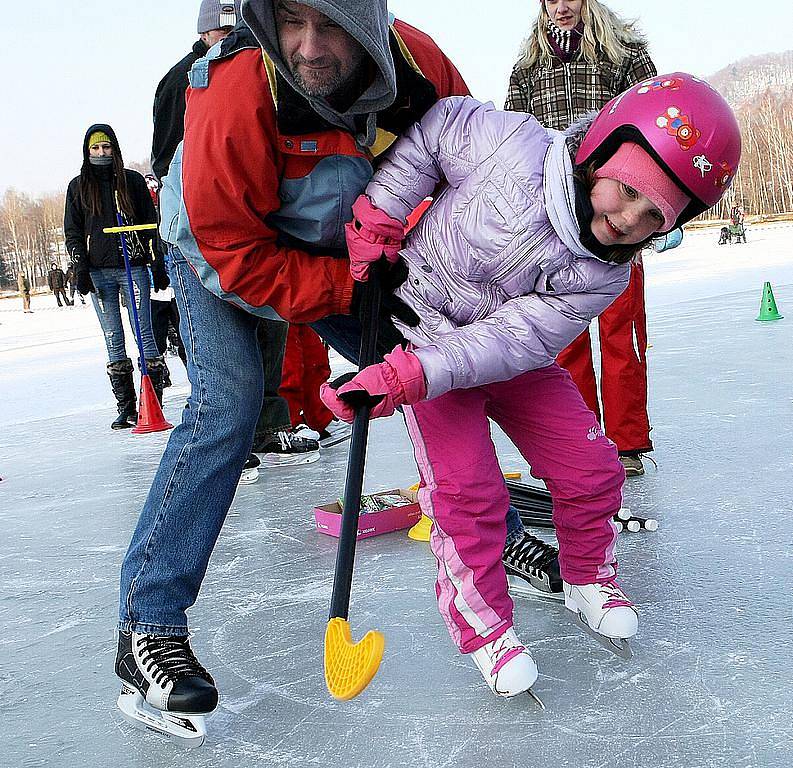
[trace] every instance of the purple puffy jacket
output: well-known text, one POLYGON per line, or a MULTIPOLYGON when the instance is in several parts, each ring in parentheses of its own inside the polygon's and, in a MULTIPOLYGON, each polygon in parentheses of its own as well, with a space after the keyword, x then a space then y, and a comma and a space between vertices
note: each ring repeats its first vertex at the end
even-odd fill
POLYGON ((564 134, 543 127, 531 115, 500 111, 466 96, 440 100, 416 123, 395 144, 365 190, 375 206, 401 221, 442 183, 435 200, 410 235, 401 253, 409 268, 409 277, 396 293, 422 317, 418 328, 399 327, 412 343, 425 371, 428 399, 452 390, 507 380, 529 370, 546 367, 627 287, 630 265, 616 265, 599 260, 581 245, 574 209, 573 169, 564 134))

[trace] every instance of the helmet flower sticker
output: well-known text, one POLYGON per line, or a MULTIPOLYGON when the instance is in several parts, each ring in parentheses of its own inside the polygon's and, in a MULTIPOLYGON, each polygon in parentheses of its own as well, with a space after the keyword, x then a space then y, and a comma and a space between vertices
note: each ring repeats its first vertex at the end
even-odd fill
POLYGON ((720 188, 726 187, 730 182, 733 176, 733 170, 727 162, 721 161, 718 166, 719 170, 715 179, 715 185, 720 188))
POLYGON ((639 84, 637 93, 642 94, 650 92, 654 92, 663 89, 667 89, 671 91, 678 90, 683 84, 682 78, 674 77, 670 78, 658 78, 646 80, 639 84))
POLYGON ((669 106, 665 113, 657 118, 656 123, 659 128, 665 129, 668 134, 676 139, 682 149, 686 151, 690 150, 697 142, 701 135, 700 131, 695 127, 688 116, 682 114, 680 110, 674 106, 669 106))

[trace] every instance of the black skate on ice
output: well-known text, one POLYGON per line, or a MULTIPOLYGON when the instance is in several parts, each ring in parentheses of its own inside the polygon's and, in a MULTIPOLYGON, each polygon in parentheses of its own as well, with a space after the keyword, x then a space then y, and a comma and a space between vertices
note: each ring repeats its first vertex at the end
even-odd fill
POLYGON ((186 636, 165 636, 147 635, 131 632, 120 632, 115 670, 123 682, 117 704, 124 718, 137 727, 147 729, 170 738, 188 747, 197 747, 203 744, 206 734, 204 716, 217 707, 218 693, 211 676, 197 660, 186 636))
POLYGON ((524 531, 522 537, 505 547, 502 559, 507 575, 510 593, 521 596, 536 596, 559 600, 564 598, 558 560, 558 549, 552 545, 548 544, 524 531))
POLYGON ((258 457, 254 453, 250 453, 245 463, 238 483, 240 485, 246 485, 256 483, 259 477, 259 467, 261 463, 258 457))

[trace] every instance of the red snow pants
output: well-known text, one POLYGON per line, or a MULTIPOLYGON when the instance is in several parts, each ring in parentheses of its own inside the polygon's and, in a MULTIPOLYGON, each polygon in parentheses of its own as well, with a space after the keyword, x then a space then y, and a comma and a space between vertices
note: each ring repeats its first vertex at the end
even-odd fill
POLYGON ((287 402, 293 427, 304 423, 313 430, 320 432, 326 428, 333 418, 331 411, 320 400, 319 387, 330 378, 330 369, 327 350, 316 332, 307 325, 290 324, 288 332, 279 393, 287 402))
POLYGON ((644 296, 644 266, 638 261, 632 265, 629 286, 599 317, 599 331, 601 355, 600 396, 602 403, 602 416, 599 403, 589 330, 584 331, 558 356, 557 362, 569 372, 588 406, 603 425, 606 434, 617 446, 619 453, 653 451, 647 407, 647 335, 644 296))

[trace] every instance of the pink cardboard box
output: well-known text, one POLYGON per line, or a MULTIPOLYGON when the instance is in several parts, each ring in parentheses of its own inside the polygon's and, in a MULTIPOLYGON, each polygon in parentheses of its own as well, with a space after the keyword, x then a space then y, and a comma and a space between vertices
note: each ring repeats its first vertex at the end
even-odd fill
MULTIPOLYGON (((379 512, 371 512, 360 515, 358 525, 357 540, 411 527, 421 518, 421 512, 419 506, 415 499, 415 493, 405 489, 393 489, 377 492, 384 494, 398 494, 413 501, 409 504, 388 508, 379 512)), ((317 530, 321 533, 339 538, 341 528, 342 510, 338 502, 315 507, 314 512, 317 530)))

